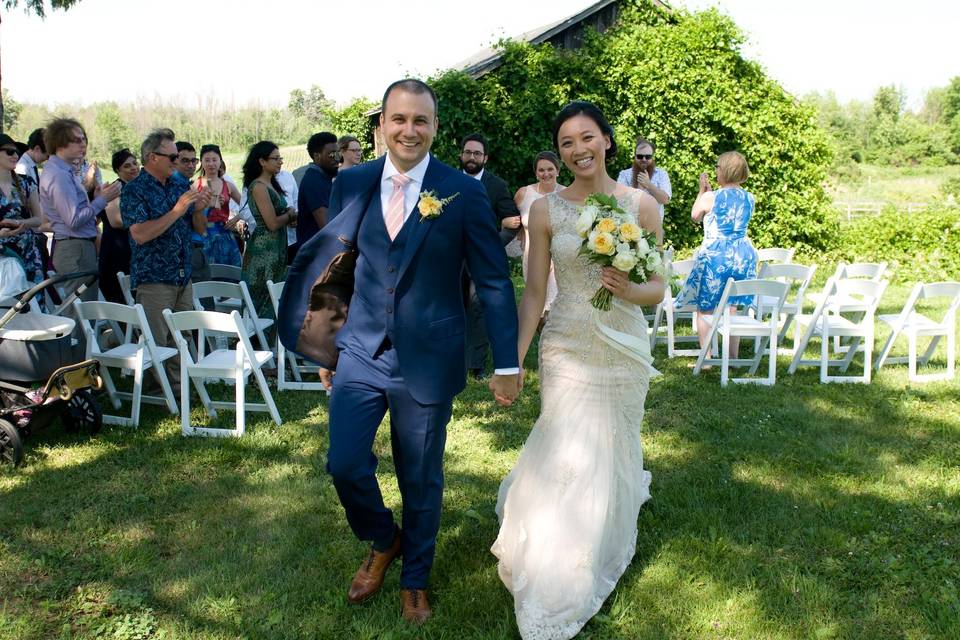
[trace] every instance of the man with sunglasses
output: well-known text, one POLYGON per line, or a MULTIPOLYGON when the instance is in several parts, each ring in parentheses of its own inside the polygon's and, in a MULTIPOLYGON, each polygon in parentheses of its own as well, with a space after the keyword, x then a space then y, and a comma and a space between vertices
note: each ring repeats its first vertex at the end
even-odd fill
POLYGON ((662 224, 664 216, 664 205, 669 203, 672 197, 672 188, 669 176, 665 170, 656 166, 655 155, 655 144, 641 137, 637 139, 635 147, 635 158, 631 167, 620 172, 618 182, 636 189, 644 190, 652 196, 658 202, 660 219, 662 224))
MULTIPOLYGON (((189 181, 175 175, 178 156, 174 133, 169 129, 157 129, 150 133, 141 145, 142 172, 124 187, 120 200, 121 214, 124 226, 129 229, 131 240, 131 288, 136 289, 136 301, 143 306, 148 323, 157 343, 162 346, 175 346, 162 315, 162 310, 169 309, 174 312, 193 309, 191 278, 193 274, 192 263, 193 244, 190 234, 206 229, 205 208, 209 205, 212 192, 191 190, 189 181)), ((180 375, 178 357, 165 362, 167 374, 175 393, 179 392, 180 375)))
MULTIPOLYGON (((107 203, 118 197, 121 188, 117 183, 94 187, 94 199, 90 200, 85 190, 74 176, 74 162, 82 161, 86 153, 87 139, 84 128, 78 121, 68 118, 57 118, 47 125, 44 135, 46 148, 51 154, 40 177, 39 197, 42 211, 50 223, 54 236, 54 246, 52 260, 55 269, 59 274, 98 271, 97 251, 95 243, 97 236, 96 215, 106 208, 107 203)), ((98 288, 95 280, 81 296, 84 301, 97 299, 98 288)), ((85 282, 81 279, 67 281, 63 286, 68 297, 85 282)))

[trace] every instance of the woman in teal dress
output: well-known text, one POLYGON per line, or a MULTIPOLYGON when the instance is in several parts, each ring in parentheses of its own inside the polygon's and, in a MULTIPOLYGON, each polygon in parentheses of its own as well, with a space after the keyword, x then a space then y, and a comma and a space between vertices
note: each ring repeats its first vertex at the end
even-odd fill
POLYGON ((242 278, 247 283, 254 304, 259 314, 263 315, 269 305, 266 280, 281 281, 285 278, 287 256, 287 226, 296 227, 297 212, 287 204, 284 192, 275 178, 283 166, 278 146, 271 141, 260 141, 252 147, 242 169, 244 186, 247 190, 249 207, 257 224, 254 232, 246 245, 243 261, 242 278))
MULTIPOLYGON (((740 187, 750 174, 747 162, 742 154, 732 151, 720 155, 717 162, 717 178, 720 188, 715 191, 708 190, 710 185, 701 178, 701 193, 694 204, 691 216, 697 222, 704 221, 704 241, 694 256, 697 261, 676 301, 677 308, 693 303, 698 306, 697 329, 702 349, 709 333, 710 321, 704 317, 723 310, 716 309, 729 278, 739 281, 756 278, 757 253, 746 233, 755 205, 754 195, 740 187)), ((750 304, 750 296, 729 299, 732 304, 750 304)), ((731 339, 731 352, 736 353, 738 344, 736 339, 731 339)))

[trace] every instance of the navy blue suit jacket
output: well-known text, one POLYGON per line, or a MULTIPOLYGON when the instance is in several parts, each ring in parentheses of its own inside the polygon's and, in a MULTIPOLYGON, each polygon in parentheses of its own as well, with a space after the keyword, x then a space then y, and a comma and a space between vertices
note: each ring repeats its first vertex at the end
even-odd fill
MULTIPOLYGON (((517 312, 506 257, 498 235, 486 190, 479 182, 431 157, 421 191, 434 191, 439 198, 454 197, 436 218, 414 221, 397 272, 390 311, 365 303, 365 281, 338 285, 352 294, 345 323, 334 309, 323 320, 333 319, 337 346, 359 345, 372 357, 370 345, 381 344, 383 335, 372 335, 383 323, 374 315, 392 313, 393 339, 403 377, 414 399, 426 404, 447 402, 465 387, 465 316, 460 283, 461 265, 467 264, 483 307, 496 369, 517 367, 517 312)), ((334 361, 305 347, 310 312, 324 304, 315 293, 317 284, 353 265, 350 257, 365 253, 357 241, 360 224, 368 209, 382 213, 379 201, 384 158, 342 171, 334 183, 330 201, 328 224, 300 249, 288 274, 278 317, 278 333, 284 346, 328 367, 336 366, 334 361)), ((364 255, 365 260, 377 260, 383 256, 364 255)), ((333 288, 334 294, 342 298, 344 292, 333 288)), ((421 216, 416 206, 410 216, 421 216)))

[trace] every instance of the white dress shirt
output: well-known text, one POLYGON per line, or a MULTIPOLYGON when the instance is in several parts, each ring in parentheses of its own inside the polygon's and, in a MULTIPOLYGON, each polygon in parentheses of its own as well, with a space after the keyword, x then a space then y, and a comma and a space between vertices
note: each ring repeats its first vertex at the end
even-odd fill
MULTIPOLYGON (((282 169, 276 176, 278 183, 285 192, 285 196, 288 206, 296 210, 298 201, 298 183, 292 173, 282 169)), ((297 243, 296 228, 288 225, 286 228, 287 240, 287 247, 297 243)))
POLYGON ((29 154, 25 152, 19 159, 15 168, 15 172, 19 175, 26 176, 38 182, 37 164, 29 154))

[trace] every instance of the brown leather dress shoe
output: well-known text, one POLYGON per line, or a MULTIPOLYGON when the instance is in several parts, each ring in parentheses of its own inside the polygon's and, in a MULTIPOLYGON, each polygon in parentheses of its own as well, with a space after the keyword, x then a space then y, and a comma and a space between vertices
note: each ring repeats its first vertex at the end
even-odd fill
POLYGON ((419 625, 424 623, 432 614, 428 600, 426 591, 419 589, 401 589, 402 613, 403 619, 411 623, 419 625))
POLYGON ((390 548, 380 553, 371 547, 369 554, 353 578, 348 593, 348 600, 353 603, 358 604, 367 600, 375 594, 382 586, 387 569, 394 560, 401 555, 401 536, 398 529, 393 543, 390 548))

